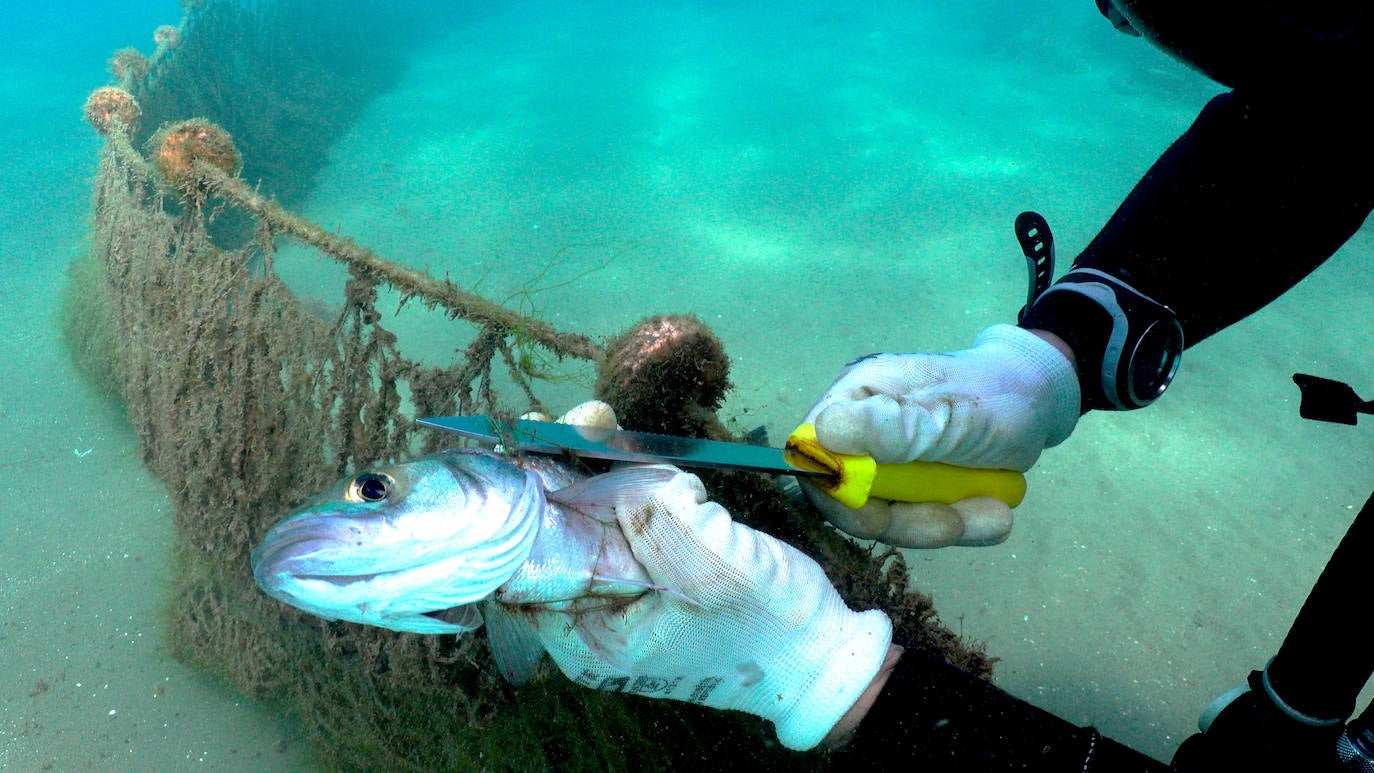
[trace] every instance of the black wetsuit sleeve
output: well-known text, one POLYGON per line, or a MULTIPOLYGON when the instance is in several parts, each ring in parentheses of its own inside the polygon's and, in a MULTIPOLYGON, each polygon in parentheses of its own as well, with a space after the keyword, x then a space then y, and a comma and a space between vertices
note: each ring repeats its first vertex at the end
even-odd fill
POLYGON ((846 747, 829 753, 831 770, 1005 771, 1020 770, 1120 773, 1169 770, 1164 764, 1132 750, 1090 728, 1077 727, 939 659, 908 649, 899 661, 879 697, 846 747))
POLYGON ((1350 103, 1359 101, 1358 95, 1259 96, 1239 89, 1213 98, 1189 129, 1154 164, 1101 231, 1074 262, 1075 267, 1094 268, 1115 275, 1174 310, 1183 326, 1185 341, 1190 346, 1263 307, 1309 274, 1354 234, 1374 206, 1374 144, 1350 103))

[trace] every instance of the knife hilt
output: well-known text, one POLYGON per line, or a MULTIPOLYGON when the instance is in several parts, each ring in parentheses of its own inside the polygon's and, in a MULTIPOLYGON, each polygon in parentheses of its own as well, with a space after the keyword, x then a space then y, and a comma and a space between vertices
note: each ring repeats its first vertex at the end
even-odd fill
POLYGON ((1023 500, 1026 490, 1025 478, 1021 473, 1009 470, 967 468, 936 462, 915 461, 896 464, 879 464, 870 456, 837 453, 824 448, 817 439, 814 424, 802 424, 788 437, 784 452, 786 460, 798 468, 826 474, 806 479, 849 508, 857 509, 873 498, 904 502, 935 502, 947 504, 978 496, 993 497, 1014 508, 1023 500))

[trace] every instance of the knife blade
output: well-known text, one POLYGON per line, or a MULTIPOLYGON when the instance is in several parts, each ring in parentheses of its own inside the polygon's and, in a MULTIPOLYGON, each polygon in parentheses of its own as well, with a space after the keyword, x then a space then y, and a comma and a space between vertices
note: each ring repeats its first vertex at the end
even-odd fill
POLYGON ((768 473, 821 477, 827 472, 799 469, 785 461, 783 449, 687 437, 528 420, 519 420, 511 424, 497 423, 484 416, 456 416, 418 419, 418 423, 485 443, 513 444, 524 452, 557 455, 565 454, 598 459, 647 463, 667 463, 679 466, 745 470, 768 473))
POLYGON ((936 462, 916 461, 898 464, 878 464, 869 456, 832 453, 818 444, 813 427, 806 423, 793 432, 783 449, 714 440, 528 420, 498 423, 485 416, 453 416, 416 419, 421 425, 491 444, 498 443, 531 453, 559 455, 567 454, 598 459, 783 474, 805 478, 848 507, 859 508, 871 497, 904 502, 935 502, 950 503, 977 496, 992 496, 1015 508, 1025 494, 1025 478, 1015 471, 965 468, 936 462))

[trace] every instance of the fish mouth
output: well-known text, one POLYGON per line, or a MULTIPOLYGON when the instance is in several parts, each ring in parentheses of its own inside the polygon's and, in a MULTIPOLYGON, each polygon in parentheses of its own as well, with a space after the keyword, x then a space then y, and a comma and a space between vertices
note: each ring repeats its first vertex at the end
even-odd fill
POLYGON ((334 541, 304 539, 279 544, 261 552, 254 550, 251 560, 252 571, 259 584, 267 587, 275 577, 289 577, 297 581, 318 581, 341 587, 374 580, 386 573, 360 571, 352 573, 328 570, 312 558, 322 550, 331 550, 338 544, 334 541))
POLYGON ((338 528, 328 528, 323 524, 301 524, 293 528, 271 532, 265 540, 251 551, 250 562, 255 579, 263 586, 272 576, 285 575, 302 580, 316 580, 342 586, 377 578, 382 572, 367 571, 367 567, 353 567, 359 571, 347 572, 336 571, 341 563, 321 557, 345 551, 347 544, 337 536, 338 528))
POLYGON ((336 586, 345 587, 360 582, 367 582, 375 579, 380 575, 372 574, 348 575, 318 575, 298 574, 293 576, 299 580, 306 581, 317 581, 326 582, 336 586))
POLYGON ((371 604, 358 604, 377 594, 368 585, 379 580, 386 584, 388 577, 403 576, 417 567, 388 567, 375 571, 367 563, 335 558, 347 555, 352 544, 339 538, 337 525, 304 522, 271 532, 252 552, 250 562, 255 581, 271 597, 326 619, 340 619, 398 630, 430 634, 466 632, 480 627, 482 619, 475 603, 465 603, 425 610, 414 608, 372 613, 359 611, 371 604))
POLYGON ((283 534, 274 530, 250 553, 250 562, 256 575, 263 573, 272 573, 282 566, 309 554, 313 553, 333 540, 320 534, 283 534))

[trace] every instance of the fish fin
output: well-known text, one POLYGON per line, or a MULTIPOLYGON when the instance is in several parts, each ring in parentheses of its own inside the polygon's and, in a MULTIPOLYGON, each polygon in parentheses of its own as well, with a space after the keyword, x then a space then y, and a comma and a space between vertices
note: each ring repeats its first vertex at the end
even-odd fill
MULTIPOLYGON (((617 613, 588 613, 577 616, 572 628, 583 644, 601 660, 622 673, 631 673, 632 664, 630 658, 631 647, 629 640, 631 631, 623 616, 617 613)), ((643 624, 648 621, 639 621, 643 624)))
POLYGON ((629 507, 644 501, 681 472, 677 468, 666 465, 635 465, 594 476, 549 493, 548 500, 574 509, 602 522, 616 522, 616 507, 629 507))
MULTIPOLYGON (((623 673, 632 673, 634 654, 643 651, 647 645, 646 638, 653 638, 657 619, 671 605, 661 596, 641 599, 629 605, 571 614, 572 630, 589 650, 604 662, 623 673)), ((697 606, 697 602, 687 599, 691 603, 697 606)))
POLYGON ((484 621, 481 612, 476 604, 464 604, 462 605, 424 614, 423 617, 432 619, 440 623, 455 627, 459 630, 449 629, 443 630, 444 633, 462 633, 474 630, 482 626, 484 621))
POLYGON ((770 445, 769 438, 766 425, 761 424, 756 427, 745 434, 742 439, 744 443, 756 446, 766 446, 770 445))
POLYGON ((498 603, 488 603, 486 607, 487 638, 499 670, 507 681, 517 686, 526 683, 536 672, 545 652, 544 647, 538 636, 537 628, 531 621, 512 612, 498 603))
POLYGON ((698 608, 702 606, 698 601, 673 588, 644 580, 630 578, 612 577, 598 575, 593 577, 593 583, 620 584, 641 587, 648 591, 657 591, 672 595, 698 608))

